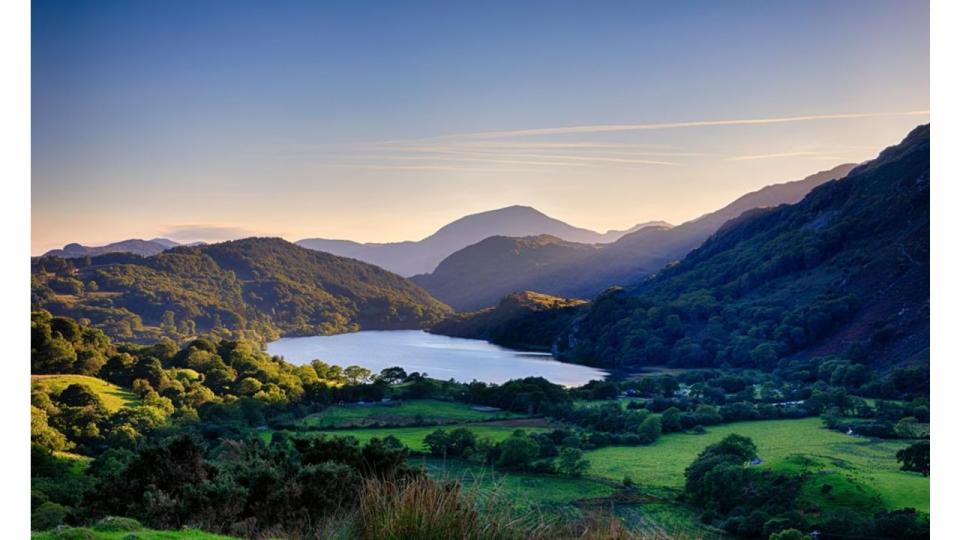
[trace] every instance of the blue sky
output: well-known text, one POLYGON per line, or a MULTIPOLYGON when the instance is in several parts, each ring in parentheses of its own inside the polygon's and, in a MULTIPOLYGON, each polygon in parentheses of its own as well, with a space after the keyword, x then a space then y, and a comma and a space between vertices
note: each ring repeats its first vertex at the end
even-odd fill
POLYGON ((443 2, 41 1, 33 2, 33 252, 38 253, 71 241, 93 244, 130 237, 170 236, 183 240, 215 240, 252 234, 336 237, 367 241, 418 239, 460 215, 512 204, 527 204, 579 226, 603 230, 655 219, 679 222, 720 207, 742 193, 772 183, 796 179, 845 161, 866 160, 929 117, 929 10, 926 1, 765 2, 443 2), (803 120, 703 125, 708 121, 799 118, 803 120))

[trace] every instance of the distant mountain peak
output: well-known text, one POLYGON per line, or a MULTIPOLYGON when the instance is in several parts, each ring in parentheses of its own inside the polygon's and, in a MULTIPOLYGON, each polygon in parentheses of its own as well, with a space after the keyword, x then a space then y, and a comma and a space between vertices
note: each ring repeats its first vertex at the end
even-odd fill
POLYGON ((146 240, 134 238, 99 246, 85 246, 76 242, 67 244, 61 249, 56 249, 46 252, 43 256, 53 256, 65 258, 80 258, 90 256, 96 256, 113 253, 131 253, 143 256, 151 256, 180 245, 172 240, 160 238, 146 240))
POLYGON ((433 271, 439 263, 454 252, 494 236, 521 238, 542 235, 550 235, 562 241, 590 244, 613 242, 636 228, 623 231, 610 231, 603 233, 570 225, 558 219, 549 216, 531 206, 518 204, 466 215, 443 226, 434 233, 419 241, 376 244, 362 244, 350 241, 315 238, 301 240, 296 243, 307 248, 362 260, 406 276, 422 274, 433 271))

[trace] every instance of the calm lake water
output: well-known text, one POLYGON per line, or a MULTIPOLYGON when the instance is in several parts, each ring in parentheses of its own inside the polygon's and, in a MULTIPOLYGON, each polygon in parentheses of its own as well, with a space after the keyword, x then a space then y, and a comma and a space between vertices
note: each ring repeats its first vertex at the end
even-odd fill
POLYGON ((338 335, 284 338, 268 344, 267 351, 272 355, 280 355, 293 364, 303 364, 315 359, 342 366, 357 365, 371 369, 375 374, 386 367, 401 366, 408 372, 418 371, 437 379, 469 382, 473 380, 494 383, 530 376, 541 376, 554 383, 569 386, 578 386, 592 379, 603 379, 606 375, 605 371, 584 366, 556 361, 547 353, 524 352, 500 347, 485 341, 435 335, 420 331, 363 331, 338 335))

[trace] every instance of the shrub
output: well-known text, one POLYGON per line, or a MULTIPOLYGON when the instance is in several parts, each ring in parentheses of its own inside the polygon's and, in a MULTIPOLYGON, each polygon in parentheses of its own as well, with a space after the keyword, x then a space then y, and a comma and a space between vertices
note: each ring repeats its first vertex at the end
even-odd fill
POLYGON ((800 531, 795 529, 786 529, 779 532, 770 535, 769 540, 808 540, 811 538, 809 536, 804 534, 800 531))
POLYGON ((54 538, 58 540, 96 540, 96 534, 91 529, 76 527, 58 529, 54 534, 54 538))
POLYGON ((143 529, 143 526, 135 519, 123 517, 108 516, 100 520, 93 528, 99 532, 113 532, 136 531, 143 529))
POLYGON ((70 509, 62 505, 48 501, 41 503, 31 515, 31 528, 34 530, 48 530, 61 525, 70 513, 70 509))

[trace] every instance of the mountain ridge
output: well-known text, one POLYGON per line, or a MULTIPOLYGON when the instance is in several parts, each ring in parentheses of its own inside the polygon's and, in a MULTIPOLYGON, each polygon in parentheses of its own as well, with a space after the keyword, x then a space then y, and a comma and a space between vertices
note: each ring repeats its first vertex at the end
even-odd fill
POLYGON ((412 280, 431 292, 437 298, 460 311, 471 311, 494 305, 500 298, 514 291, 529 290, 564 297, 590 297, 613 285, 623 285, 645 278, 697 247, 726 222, 753 208, 796 202, 812 189, 832 179, 845 176, 856 165, 842 164, 795 181, 770 185, 739 197, 723 208, 676 226, 645 226, 608 244, 591 245, 569 241, 551 242, 548 251, 542 241, 532 243, 529 236, 515 242, 482 240, 452 254, 442 261, 432 273, 412 276, 412 280))
POLYGON ((671 365, 677 367, 739 367, 775 369, 784 361, 800 365, 817 357, 829 357, 835 362, 880 367, 929 365, 929 124, 916 127, 898 144, 886 149, 875 159, 856 167, 845 177, 819 185, 798 203, 751 210, 728 222, 680 262, 627 289, 612 289, 598 296, 584 313, 555 339, 556 354, 564 359, 615 366, 671 365))
POLYGON ((346 240, 315 238, 302 239, 296 242, 300 246, 337 255, 352 257, 377 265, 405 276, 410 276, 432 272, 443 259, 458 250, 493 236, 523 237, 545 234, 555 236, 567 241, 585 243, 605 243, 614 241, 625 235, 652 225, 669 226, 666 222, 656 221, 637 224, 625 230, 609 230, 603 233, 570 225, 560 220, 549 216, 532 207, 523 205, 513 205, 507 207, 466 215, 440 227, 437 231, 421 240, 386 243, 362 243, 346 240))
POLYGON ((145 341, 164 335, 178 339, 205 332, 219 332, 231 337, 250 336, 260 340, 287 335, 313 335, 367 329, 422 329, 438 321, 451 310, 407 279, 361 261, 309 250, 278 238, 249 238, 200 246, 178 246, 147 258, 128 253, 112 253, 86 259, 40 258, 32 263, 32 309, 45 309, 55 314, 88 319, 112 336, 145 341))

